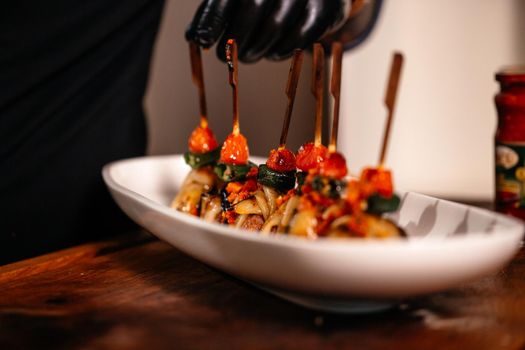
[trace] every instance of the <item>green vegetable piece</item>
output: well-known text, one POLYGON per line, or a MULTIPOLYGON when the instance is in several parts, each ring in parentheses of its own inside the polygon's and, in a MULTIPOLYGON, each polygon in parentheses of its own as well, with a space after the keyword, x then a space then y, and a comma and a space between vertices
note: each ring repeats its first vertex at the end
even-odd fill
POLYGON ((397 210, 400 204, 400 198, 395 193, 389 198, 381 196, 378 194, 374 194, 368 198, 367 212, 373 214, 381 214, 389 212, 392 212, 397 210))
POLYGON ((269 168, 264 164, 259 165, 258 179, 257 179, 259 183, 265 186, 271 187, 283 193, 295 187, 296 178, 295 177, 296 171, 282 172, 275 171, 269 168))
POLYGON ((312 187, 316 192, 323 193, 323 191, 325 187, 325 181, 322 180, 324 180, 323 177, 319 176, 315 176, 312 181, 311 185, 312 187))
POLYGON ((313 179, 311 184, 313 189, 318 192, 324 196, 335 199, 340 197, 346 186, 346 182, 343 180, 338 180, 326 177, 319 176, 315 176, 313 179))
POLYGON ((218 161, 220 156, 220 147, 216 148, 216 149, 206 153, 194 153, 189 151, 184 154, 184 158, 187 164, 193 168, 193 169, 197 169, 207 165, 210 165, 218 161))
POLYGON ((296 177, 298 186, 300 187, 305 184, 304 183, 306 179, 307 174, 308 176, 307 172, 300 171, 296 173, 296 177))
POLYGON ((307 174, 308 176, 307 172, 299 171, 296 173, 297 187, 297 193, 298 195, 302 195, 302 187, 304 184, 306 180, 307 174))
POLYGON ((245 180, 247 175, 251 168, 256 167, 255 163, 250 162, 245 165, 235 165, 222 163, 218 163, 214 168, 215 173, 223 182, 241 181, 245 180))
POLYGON ((332 179, 329 182, 330 188, 329 186, 329 191, 328 196, 331 198, 339 198, 345 189, 346 187, 346 181, 342 180, 338 180, 332 179))

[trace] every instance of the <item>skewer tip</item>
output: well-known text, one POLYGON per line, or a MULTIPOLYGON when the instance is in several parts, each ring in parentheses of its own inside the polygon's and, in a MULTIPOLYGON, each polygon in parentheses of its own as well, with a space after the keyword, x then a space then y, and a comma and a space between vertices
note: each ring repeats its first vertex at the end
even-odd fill
POLYGON ((342 63, 342 43, 337 41, 332 44, 332 75, 330 85, 330 91, 334 100, 333 111, 333 115, 332 132, 329 147, 329 152, 335 152, 337 147, 337 141, 339 122, 340 95, 341 87, 342 63))
POLYGON ((314 139, 314 143, 317 147, 321 144, 322 140, 322 125, 323 103, 324 75, 324 51, 323 46, 319 43, 314 43, 313 50, 313 63, 312 70, 313 68, 312 76, 311 93, 315 96, 316 102, 315 132, 314 139))
POLYGON ((237 86, 238 62, 238 56, 236 43, 234 39, 228 39, 225 47, 226 53, 226 58, 228 67, 229 75, 229 82, 232 88, 233 92, 233 135, 240 135, 239 118, 239 111, 237 90, 237 86))
POLYGON ((384 131, 383 139, 379 161, 379 166, 382 167, 385 162, 387 149, 390 135, 391 128, 397 95, 404 58, 401 52, 396 51, 393 55, 387 87, 384 102, 388 112, 385 130, 384 131))
POLYGON ((225 51, 226 49, 226 60, 228 64, 233 69, 232 65, 233 66, 236 54, 236 49, 237 49, 235 40, 233 39, 228 39, 227 41, 225 51))

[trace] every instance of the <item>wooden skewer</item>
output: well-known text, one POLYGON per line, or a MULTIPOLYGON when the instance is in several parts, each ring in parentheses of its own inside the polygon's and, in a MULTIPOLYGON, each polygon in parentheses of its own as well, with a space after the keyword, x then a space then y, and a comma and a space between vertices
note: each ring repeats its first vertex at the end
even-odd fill
POLYGON ((315 130, 314 143, 317 146, 321 145, 322 139, 322 125, 323 103, 324 72, 324 66, 325 62, 324 55, 324 49, 320 43, 315 43, 313 49, 313 78, 311 86, 311 90, 313 95, 315 96, 316 102, 315 130))
POLYGON ((288 101, 283 123, 279 147, 281 149, 285 148, 287 136, 289 128, 297 87, 302 65, 303 60, 304 56, 304 52, 299 49, 295 49, 290 68, 289 73, 287 84, 285 92, 288 99, 288 101))
POLYGON ((389 139, 393 116, 396 100, 397 94, 403 62, 403 56, 400 52, 396 52, 393 57, 390 73, 387 89, 385 96, 384 102, 386 107, 388 111, 388 114, 385 131, 384 132, 382 146, 380 155, 379 160, 379 167, 382 167, 385 161, 386 155, 389 139))
POLYGON ((192 79, 198 90, 199 101, 200 115, 200 123, 201 127, 205 128, 208 124, 207 115, 207 110, 204 81, 202 60, 200 47, 193 42, 189 42, 190 59, 192 74, 192 79))
POLYGON ((229 84, 231 85, 233 94, 233 134, 237 136, 240 132, 239 119, 238 87, 238 54, 237 47, 236 43, 234 39, 228 39, 226 46, 226 57, 229 73, 229 84))
POLYGON ((332 45, 332 75, 331 80, 330 91, 333 97, 334 101, 333 118, 333 122, 331 134, 331 138, 329 146, 329 152, 335 152, 337 148, 337 141, 339 120, 340 98, 341 83, 342 65, 342 46, 341 42, 334 42, 332 45))

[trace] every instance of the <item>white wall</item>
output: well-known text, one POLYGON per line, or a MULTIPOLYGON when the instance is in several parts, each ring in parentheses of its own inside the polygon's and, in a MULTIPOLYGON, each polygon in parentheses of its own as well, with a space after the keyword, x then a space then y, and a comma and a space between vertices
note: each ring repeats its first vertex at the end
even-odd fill
POLYGON ((340 147, 348 157, 351 169, 356 173, 363 165, 376 163, 386 113, 382 103, 392 52, 399 49, 406 55, 387 162, 394 171, 396 183, 403 188, 443 196, 479 199, 492 197, 493 191, 493 162, 492 158, 493 136, 496 125, 496 115, 493 98, 498 88, 493 74, 503 65, 525 62, 525 26, 525 0, 387 0, 377 27, 368 41, 360 47, 345 55, 344 64, 343 93, 340 147))

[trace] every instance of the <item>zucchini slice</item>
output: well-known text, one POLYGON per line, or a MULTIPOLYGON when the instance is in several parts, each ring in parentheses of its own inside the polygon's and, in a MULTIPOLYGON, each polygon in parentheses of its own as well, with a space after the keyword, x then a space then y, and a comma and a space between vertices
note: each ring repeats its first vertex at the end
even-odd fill
POLYGON ((258 179, 257 179, 259 183, 265 186, 271 187, 283 193, 295 187, 296 180, 295 176, 296 172, 295 170, 287 172, 281 172, 275 171, 269 168, 265 164, 259 165, 258 179))
POLYGON ((389 198, 381 196, 378 194, 374 194, 368 198, 367 204, 367 212, 373 214, 381 214, 389 212, 392 212, 397 210, 400 204, 400 198, 395 193, 389 198))
POLYGON ((206 153, 194 153, 189 151, 184 154, 184 158, 187 164, 194 169, 197 169, 206 165, 214 163, 218 161, 220 156, 220 147, 217 147, 216 149, 206 153))
POLYGON ((215 174, 224 182, 239 181, 246 179, 246 176, 252 168, 257 166, 254 163, 250 162, 245 165, 236 165, 221 163, 217 163, 214 169, 215 174))

